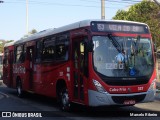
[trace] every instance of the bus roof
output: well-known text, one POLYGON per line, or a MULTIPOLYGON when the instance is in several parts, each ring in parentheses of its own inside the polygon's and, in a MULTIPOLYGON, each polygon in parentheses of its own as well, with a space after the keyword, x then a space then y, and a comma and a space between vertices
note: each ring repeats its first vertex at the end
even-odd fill
POLYGON ((64 26, 57 28, 49 29, 41 31, 30 36, 26 38, 23 38, 13 43, 14 44, 18 44, 32 40, 33 40, 47 36, 58 33, 64 32, 66 31, 75 29, 83 27, 90 26, 90 23, 93 21, 100 21, 113 22, 117 22, 132 23, 146 25, 148 24, 143 23, 130 21, 118 20, 96 20, 98 19, 94 20, 94 19, 92 20, 85 20, 74 23, 64 26))

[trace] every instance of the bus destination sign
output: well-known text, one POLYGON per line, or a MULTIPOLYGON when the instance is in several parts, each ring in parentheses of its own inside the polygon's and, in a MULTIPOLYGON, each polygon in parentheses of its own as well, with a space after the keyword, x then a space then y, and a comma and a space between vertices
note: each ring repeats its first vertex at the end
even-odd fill
POLYGON ((115 23, 111 22, 93 22, 92 21, 91 26, 92 31, 97 32, 123 32, 127 33, 125 32, 130 33, 148 33, 149 31, 147 26, 146 25, 136 24, 131 23, 133 24, 127 23, 119 23, 115 22, 117 23, 113 22, 115 23))

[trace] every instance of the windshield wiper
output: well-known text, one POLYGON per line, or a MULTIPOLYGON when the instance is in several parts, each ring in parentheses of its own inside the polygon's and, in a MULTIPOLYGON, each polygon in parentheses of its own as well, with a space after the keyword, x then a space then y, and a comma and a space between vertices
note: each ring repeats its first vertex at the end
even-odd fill
POLYGON ((122 52, 121 46, 117 41, 112 35, 113 34, 108 34, 108 38, 112 41, 111 42, 115 47, 119 53, 123 53, 122 52))
POLYGON ((135 45, 135 51, 137 55, 138 51, 139 47, 138 49, 139 45, 141 36, 139 35, 138 34, 137 39, 135 45))
POLYGON ((139 35, 138 35, 135 42, 134 41, 134 45, 133 49, 134 47, 133 54, 134 56, 137 55, 139 47, 140 40, 141 36, 139 35))

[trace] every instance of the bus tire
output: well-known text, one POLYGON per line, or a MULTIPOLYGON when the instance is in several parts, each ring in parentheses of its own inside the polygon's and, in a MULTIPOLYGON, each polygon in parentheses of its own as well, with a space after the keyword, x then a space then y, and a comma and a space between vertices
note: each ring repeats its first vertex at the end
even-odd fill
POLYGON ((17 88, 16 86, 17 90, 17 96, 21 98, 23 95, 22 85, 21 80, 17 80, 17 88))
POLYGON ((68 91, 66 87, 65 87, 61 89, 60 94, 60 105, 62 110, 65 111, 70 111, 71 109, 71 104, 69 100, 69 98, 68 91))

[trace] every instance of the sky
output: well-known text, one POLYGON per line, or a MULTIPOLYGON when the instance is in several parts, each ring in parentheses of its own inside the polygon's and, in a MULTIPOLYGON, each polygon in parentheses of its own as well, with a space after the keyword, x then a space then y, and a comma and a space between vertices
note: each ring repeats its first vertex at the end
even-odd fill
MULTIPOLYGON (((52 28, 56 28, 69 24, 79 21, 87 19, 101 19, 101 0, 28 0, 28 30, 30 31, 35 28, 38 32, 47 29, 52 28)), ((25 35, 27 34, 26 19, 26 0, 0 0, 0 1, 4 1, 4 3, 0 3, 0 39, 9 40, 17 40, 21 38, 25 35)), ((119 9, 125 9, 132 5, 141 1, 142 0, 105 0, 105 19, 110 20, 116 13, 119 9)))

